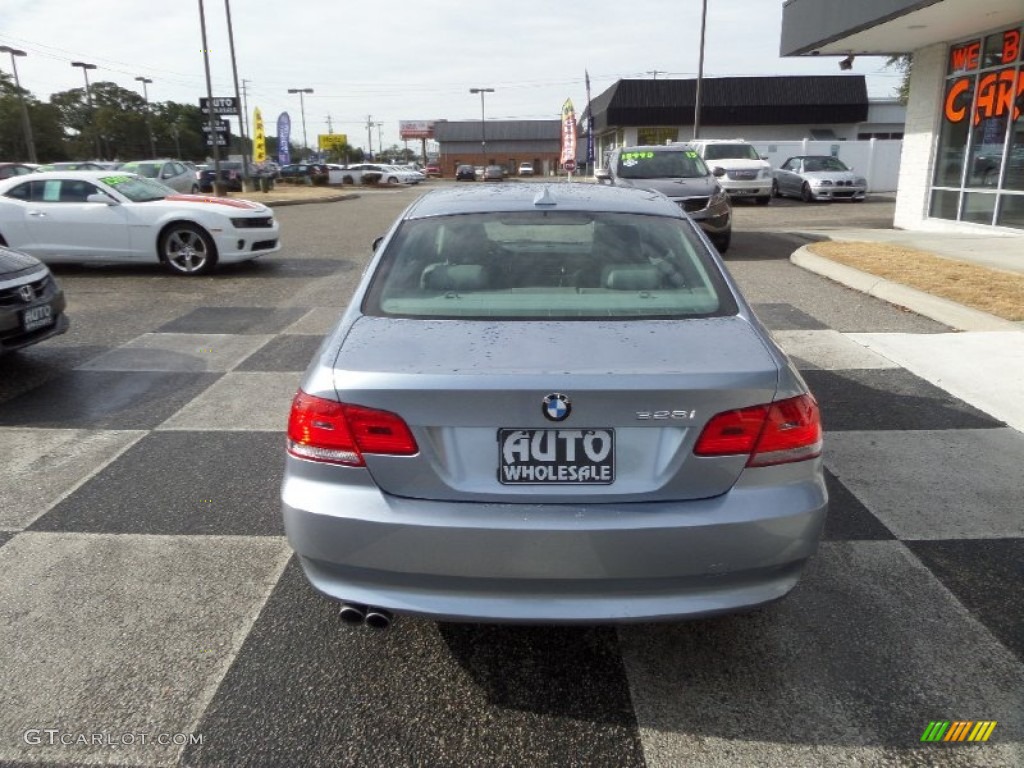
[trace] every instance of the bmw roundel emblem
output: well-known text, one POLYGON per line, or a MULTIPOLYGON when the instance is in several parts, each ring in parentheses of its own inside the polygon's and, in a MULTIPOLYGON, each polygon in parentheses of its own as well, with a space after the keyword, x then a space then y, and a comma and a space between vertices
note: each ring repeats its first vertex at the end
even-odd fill
POLYGON ((563 421, 570 415, 572 407, 570 399, 566 395, 558 393, 553 393, 544 397, 542 404, 542 411, 545 417, 551 421, 563 421))

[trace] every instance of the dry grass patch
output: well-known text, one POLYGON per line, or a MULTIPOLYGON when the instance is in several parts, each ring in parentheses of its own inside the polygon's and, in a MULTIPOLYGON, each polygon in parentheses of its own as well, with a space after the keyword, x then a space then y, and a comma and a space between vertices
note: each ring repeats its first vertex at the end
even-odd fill
POLYGON ((992 269, 968 263, 935 256, 925 252, 892 244, 851 241, 826 241, 809 245, 811 251, 826 258, 854 268, 970 307, 1012 321, 1024 321, 1024 275, 992 269))

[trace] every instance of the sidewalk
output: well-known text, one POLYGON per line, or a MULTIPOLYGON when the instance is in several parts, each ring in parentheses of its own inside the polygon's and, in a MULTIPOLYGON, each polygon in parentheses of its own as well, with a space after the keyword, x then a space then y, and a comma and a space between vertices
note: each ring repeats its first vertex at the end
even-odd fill
MULTIPOLYGON (((956 330, 940 334, 848 333, 848 337, 1015 428, 1024 432, 1024 323, 1006 320, 835 262, 814 253, 805 245, 790 256, 792 263, 843 284, 931 318, 956 330)), ((890 243, 992 269, 992 279, 998 282, 1001 273, 1024 274, 1024 235, 943 234, 882 229, 807 230, 797 233, 815 240, 890 243)))

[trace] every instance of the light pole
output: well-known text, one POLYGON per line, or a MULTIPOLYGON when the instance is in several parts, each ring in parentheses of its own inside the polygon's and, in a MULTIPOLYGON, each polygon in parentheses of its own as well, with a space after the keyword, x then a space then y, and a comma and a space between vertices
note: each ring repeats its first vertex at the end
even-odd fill
POLYGON ((485 118, 485 94, 494 92, 495 88, 472 88, 468 91, 473 94, 479 93, 481 100, 481 149, 483 157, 483 164, 487 165, 486 156, 485 118))
POLYGON ((211 146, 214 162, 213 195, 218 196, 225 196, 226 190, 221 174, 221 164, 219 144, 219 137, 216 131, 215 113, 212 92, 212 81, 209 58, 209 49, 207 41, 207 35, 204 0, 199 0, 198 4, 201 28, 201 33, 208 107, 207 121, 209 132, 209 142, 211 146))
POLYGON ((242 168, 243 184, 247 189, 250 185, 249 169, 250 157, 247 147, 247 133, 245 119, 246 119, 245 110, 242 106, 242 101, 239 86, 231 13, 229 0, 225 0, 225 6, 234 84, 236 103, 241 111, 239 115, 240 143, 240 148, 242 156, 242 168))
POLYGON ((37 159, 28 111, 23 91, 21 89, 16 63, 16 57, 22 57, 27 56, 26 52, 6 46, 0 46, 0 52, 10 53, 15 83, 21 106, 23 126, 27 148, 29 162, 36 163, 37 159))
POLYGON ((93 70, 97 68, 96 65, 79 61, 71 62, 71 66, 82 68, 85 81, 85 87, 87 99, 87 103, 89 108, 91 121, 93 122, 94 142, 97 158, 102 159, 100 150, 99 135, 95 125, 95 118, 88 75, 88 70, 93 70))
POLYGON ((142 83, 144 92, 144 98, 146 105, 146 117, 147 129, 149 136, 151 151, 151 157, 155 159, 157 157, 154 134, 153 133, 151 119, 147 85, 154 81, 149 78, 139 76, 134 79, 142 83))
POLYGON ((383 122, 374 123, 378 129, 378 142, 379 154, 383 153, 382 128, 384 124, 383 122))
POLYGON ((705 35, 707 8, 707 0, 703 0, 702 6, 701 29, 699 51, 699 61, 698 72, 695 95, 695 109, 693 139, 698 139, 700 136, 701 120, 702 98, 702 90, 705 44, 705 35))
POLYGON ((306 124, 304 108, 304 94, 308 93, 310 94, 314 93, 314 89, 310 88, 304 88, 300 89, 295 88, 287 90, 289 94, 293 94, 298 93, 300 97, 300 109, 303 128, 303 137, 304 159, 308 161, 309 152, 308 147, 308 143, 306 131, 306 124))

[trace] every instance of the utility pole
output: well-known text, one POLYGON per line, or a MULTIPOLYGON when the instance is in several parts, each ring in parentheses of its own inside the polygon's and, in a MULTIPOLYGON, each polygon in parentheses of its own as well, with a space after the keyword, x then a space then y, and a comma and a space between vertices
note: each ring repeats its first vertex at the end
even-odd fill
POLYGON ((374 124, 371 115, 367 115, 367 119, 366 126, 367 130, 368 146, 368 150, 369 160, 372 161, 373 159, 372 144, 372 128, 374 124))
POLYGON ((329 134, 333 134, 332 118, 330 114, 328 114, 326 118, 328 128, 328 132, 329 134))
POLYGON ((652 75, 652 79, 656 80, 658 74, 667 74, 667 72, 658 70, 651 70, 645 72, 652 75))
POLYGON ((700 136, 701 122, 702 97, 702 91, 705 45, 705 35, 707 8, 707 0, 703 0, 702 6, 701 29, 699 51, 699 62, 695 96, 695 107, 693 139, 698 139, 700 136))
POLYGON ((243 124, 245 131, 245 135, 249 136, 248 108, 247 103, 248 85, 251 81, 247 79, 242 79, 242 107, 244 115, 243 116, 243 124))
POLYGON ((221 174, 221 160, 219 144, 219 137, 216 131, 216 121, 212 88, 212 81, 209 58, 209 49, 207 41, 207 35, 204 0, 199 0, 199 8, 206 86, 208 102, 208 125, 214 163, 214 173, 213 191, 215 196, 224 196, 226 191, 221 174))
MULTIPOLYGON (((230 0, 225 0, 225 7, 227 23, 236 104, 241 107, 241 96, 238 75, 230 6, 230 0)), ((245 110, 239 115, 240 143, 242 158, 242 167, 243 187, 251 190, 252 185, 250 181, 249 170, 250 156, 247 149, 247 134, 245 120, 245 110)))

